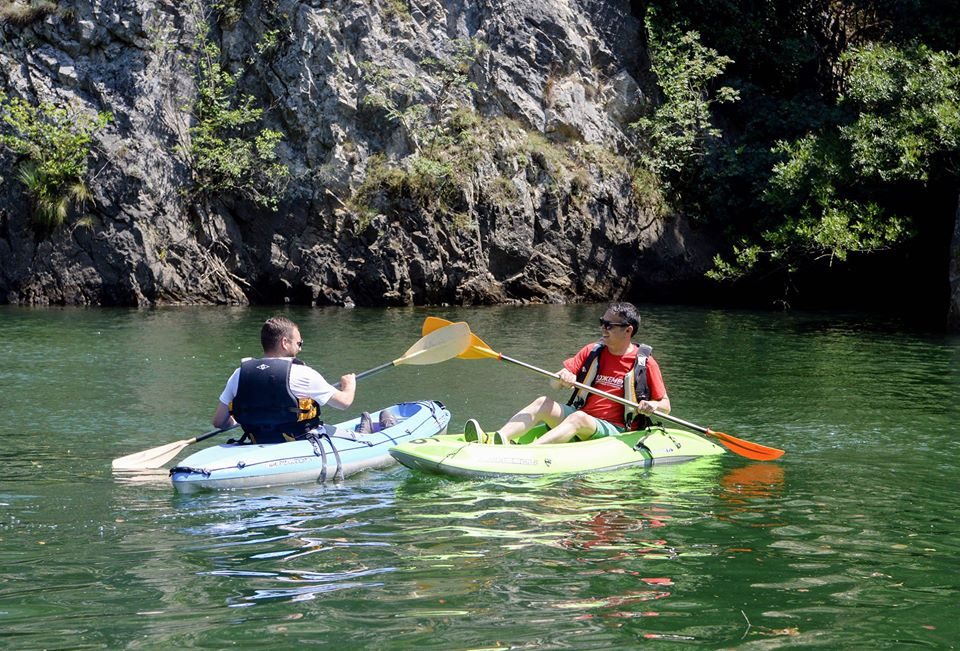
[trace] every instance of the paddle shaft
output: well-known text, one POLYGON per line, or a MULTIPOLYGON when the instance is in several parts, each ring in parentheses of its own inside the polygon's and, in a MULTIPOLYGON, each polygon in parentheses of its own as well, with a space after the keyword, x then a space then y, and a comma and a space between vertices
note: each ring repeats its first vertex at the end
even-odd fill
MULTIPOLYGON (((397 364, 397 360, 394 360, 356 374, 355 379, 358 380, 375 374, 393 366, 397 364)), ((335 389, 341 389, 341 383, 338 382, 333 385, 335 389)))
MULTIPOLYGON (((356 374, 356 379, 358 380, 375 374, 382 371, 395 365, 395 361, 392 361, 379 365, 378 366, 356 374)), ((341 384, 338 381, 334 386, 339 389, 341 384)))
MULTIPOLYGON (((588 385, 578 382, 571 382, 572 386, 588 391, 606 398, 623 405, 639 409, 639 404, 588 385)), ((555 379, 559 379, 559 375, 501 354, 497 353, 498 359, 512 363, 555 379)), ((684 426, 702 433, 712 432, 712 430, 698 426, 694 424, 662 412, 654 410, 653 414, 657 416, 684 426)))
POLYGON ((205 440, 221 433, 232 430, 240 426, 238 424, 234 424, 229 426, 217 429, 198 436, 190 440, 190 444, 205 440))
MULTIPOLYGON (((651 413, 657 416, 718 439, 726 447, 735 453, 745 457, 757 460, 773 460, 783 455, 785 451, 735 437, 725 433, 711 430, 659 411, 655 410, 651 413)), ((468 350, 457 356, 465 359, 494 358, 512 363, 559 380, 558 375, 506 356, 489 348, 479 337, 471 333, 471 344, 468 350)), ((573 385, 579 388, 608 398, 620 404, 639 408, 640 405, 575 381, 573 385)), ((426 317, 423 326, 424 334, 437 330, 451 323, 438 317, 426 317)))
MULTIPOLYGON (((699 426, 684 420, 654 409, 653 415, 681 425, 709 436, 716 437, 725 447, 742 456, 757 460, 773 460, 783 455, 785 451, 734 437, 728 434, 699 426)), ((555 379, 559 379, 558 375, 493 351, 486 346, 480 347, 475 345, 474 348, 486 355, 512 363, 555 379)), ((579 382, 572 382, 573 386, 607 398, 621 404, 639 409, 639 404, 611 394, 579 382)))
MULTIPOLYGON (((502 354, 489 348, 477 337, 473 335, 474 342, 470 349, 476 351, 481 356, 494 357, 500 360, 509 362, 535 372, 545 375, 554 379, 559 379, 559 375, 502 354)), ((578 382, 573 382, 572 385, 576 387, 604 397, 623 405, 639 409, 639 404, 633 402, 626 399, 578 382)), ((699 426, 684 420, 659 411, 654 410, 652 414, 702 433, 714 434, 713 430, 699 426)), ((443 327, 451 322, 435 317, 428 317, 424 329, 431 331, 438 327, 443 327)))
MULTIPOLYGON (((438 349, 450 349, 450 357, 456 356, 464 348, 469 347, 469 329, 456 326, 454 333, 459 335, 443 341, 438 340, 432 347, 426 347, 419 350, 410 349, 401 357, 356 374, 357 380, 367 377, 397 365, 416 362, 418 357, 429 353, 434 355, 438 349), (456 354, 452 351, 456 349, 456 354)), ((337 390, 341 388, 339 382, 334 385, 337 390)), ((421 339, 418 345, 425 340, 421 339)))

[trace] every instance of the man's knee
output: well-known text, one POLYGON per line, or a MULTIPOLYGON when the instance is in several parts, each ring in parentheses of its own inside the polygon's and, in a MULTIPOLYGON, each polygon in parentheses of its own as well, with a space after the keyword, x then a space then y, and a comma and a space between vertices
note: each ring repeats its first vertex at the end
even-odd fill
POLYGON ((517 413, 525 413, 534 416, 541 415, 544 411, 545 405, 547 405, 550 400, 547 396, 539 396, 517 413))
POLYGON ((530 409, 540 411, 550 398, 546 396, 540 396, 534 400, 529 406, 530 409))
POLYGON ((562 413, 562 408, 558 403, 548 396, 540 396, 530 405, 531 409, 536 412, 542 414, 551 414, 558 415, 562 413))
POLYGON ((575 411, 564 419, 564 422, 576 430, 576 434, 593 433, 596 428, 596 422, 593 417, 581 411, 575 411))

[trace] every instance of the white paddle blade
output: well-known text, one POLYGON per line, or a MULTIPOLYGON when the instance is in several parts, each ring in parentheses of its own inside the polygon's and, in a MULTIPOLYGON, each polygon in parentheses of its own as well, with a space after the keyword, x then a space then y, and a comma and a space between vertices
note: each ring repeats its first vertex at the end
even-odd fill
POLYGON ((417 365, 423 365, 439 363, 456 357, 468 349, 471 343, 471 333, 468 325, 464 322, 458 322, 438 328, 423 337, 406 351, 404 355, 393 362, 394 365, 406 364, 417 365))
MULTIPOLYGON (((471 332, 471 342, 467 349, 463 352, 457 355, 458 358, 465 359, 484 359, 488 358, 499 359, 499 354, 495 351, 491 350, 484 341, 471 332)), ((453 322, 434 316, 427 316, 422 327, 422 334, 426 335, 438 329, 451 325, 453 322)))
POLYGON ((197 439, 185 439, 112 460, 112 469, 117 470, 133 470, 156 469, 161 467, 176 456, 182 450, 197 439))

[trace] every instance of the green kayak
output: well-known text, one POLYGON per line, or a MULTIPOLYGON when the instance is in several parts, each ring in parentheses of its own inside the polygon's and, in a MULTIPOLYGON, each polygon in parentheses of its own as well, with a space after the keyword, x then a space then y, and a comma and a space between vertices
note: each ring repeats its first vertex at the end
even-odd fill
POLYGON ((655 426, 649 429, 630 432, 614 437, 558 444, 530 445, 530 441, 543 434, 546 428, 532 430, 521 439, 519 445, 490 445, 464 441, 463 435, 441 435, 411 440, 391 448, 389 452, 398 462, 412 469, 431 473, 472 477, 504 475, 525 475, 529 476, 606 471, 632 466, 647 466, 688 461, 700 457, 725 454, 724 449, 700 436, 683 430, 655 426))

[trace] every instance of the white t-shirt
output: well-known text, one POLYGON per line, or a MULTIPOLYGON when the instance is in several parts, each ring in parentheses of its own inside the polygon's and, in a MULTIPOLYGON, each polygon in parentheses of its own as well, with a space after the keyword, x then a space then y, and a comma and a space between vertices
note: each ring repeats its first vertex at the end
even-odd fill
MULTIPOLYGON (((325 405, 337 390, 325 380, 321 374, 308 366, 301 364, 291 364, 288 383, 291 391, 296 397, 310 397, 321 406, 325 405)), ((219 399, 225 405, 229 405, 236 396, 239 382, 240 368, 237 368, 229 379, 219 399)))

